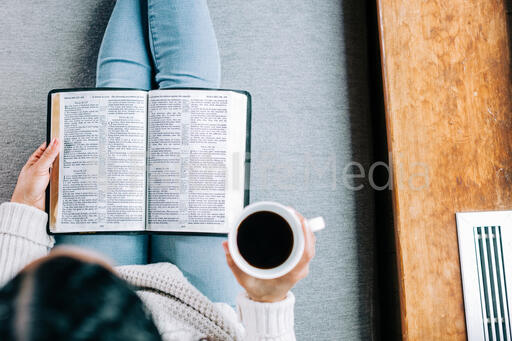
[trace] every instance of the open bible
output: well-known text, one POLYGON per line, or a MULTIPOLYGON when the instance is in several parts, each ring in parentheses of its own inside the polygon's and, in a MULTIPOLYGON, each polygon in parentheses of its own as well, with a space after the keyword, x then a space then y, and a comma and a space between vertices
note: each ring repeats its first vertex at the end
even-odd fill
POLYGON ((102 88, 52 90, 48 96, 48 119, 47 140, 58 137, 60 141, 60 153, 52 168, 46 203, 49 216, 48 229, 49 234, 141 231, 156 232, 227 233, 232 222, 248 202, 251 98, 249 92, 234 90, 193 89, 143 90, 102 88))

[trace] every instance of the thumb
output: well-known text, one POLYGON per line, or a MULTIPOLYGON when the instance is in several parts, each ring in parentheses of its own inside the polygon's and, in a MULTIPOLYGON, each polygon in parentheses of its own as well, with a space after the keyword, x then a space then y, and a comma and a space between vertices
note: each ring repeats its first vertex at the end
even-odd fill
POLYGON ((231 270, 235 276, 235 277, 239 282, 243 280, 246 275, 242 270, 240 270, 234 261, 229 251, 228 243, 229 242, 225 241, 222 243, 225 253, 226 259, 228 266, 231 270))
POLYGON ((47 170, 51 167, 59 152, 59 140, 56 138, 54 138, 46 149, 43 154, 37 162, 36 165, 40 170, 47 170))

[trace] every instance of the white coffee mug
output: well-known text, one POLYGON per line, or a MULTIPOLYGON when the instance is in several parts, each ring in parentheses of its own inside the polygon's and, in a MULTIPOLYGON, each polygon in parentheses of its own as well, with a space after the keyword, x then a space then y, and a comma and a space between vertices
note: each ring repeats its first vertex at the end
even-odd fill
MULTIPOLYGON (((234 261, 240 269, 251 276, 262 279, 271 279, 281 277, 293 269, 301 259, 304 252, 305 244, 305 239, 300 220, 298 216, 293 209, 276 202, 264 201, 254 203, 245 207, 240 216, 235 222, 228 236, 228 244, 230 253, 234 261), (240 253, 238 248, 237 239, 238 228, 245 219, 252 214, 261 211, 267 211, 275 213, 285 219, 292 231, 293 237, 293 246, 290 254, 287 259, 283 263, 276 267, 268 269, 263 269, 255 267, 248 263, 240 253)), ((306 220, 306 227, 313 232, 319 231, 325 227, 325 223, 322 217, 311 218, 306 220)))

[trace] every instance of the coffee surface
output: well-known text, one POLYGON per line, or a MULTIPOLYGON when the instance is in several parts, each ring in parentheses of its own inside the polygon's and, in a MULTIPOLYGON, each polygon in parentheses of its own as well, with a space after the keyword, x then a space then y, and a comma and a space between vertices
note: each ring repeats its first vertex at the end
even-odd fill
POLYGON ((237 239, 237 243, 239 251, 243 258, 252 266, 263 269, 269 269, 274 268, 284 263, 290 255, 293 247, 294 240, 292 230, 286 220, 279 215, 275 213, 267 211, 260 211, 252 214, 244 219, 238 228, 237 239))

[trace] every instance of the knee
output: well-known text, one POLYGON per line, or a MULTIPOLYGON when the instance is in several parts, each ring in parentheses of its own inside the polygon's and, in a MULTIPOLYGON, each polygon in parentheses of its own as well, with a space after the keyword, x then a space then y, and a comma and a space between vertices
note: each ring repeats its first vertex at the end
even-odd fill
POLYGON ((167 88, 174 88, 178 87, 189 88, 219 88, 221 81, 220 68, 212 68, 209 70, 204 70, 201 72, 177 72, 174 69, 172 73, 157 72, 155 79, 160 89, 167 88))
POLYGON ((98 61, 98 64, 96 78, 96 87, 110 87, 131 88, 135 88, 148 90, 151 89, 151 68, 147 65, 126 60, 122 60, 110 58, 106 58, 98 61))

